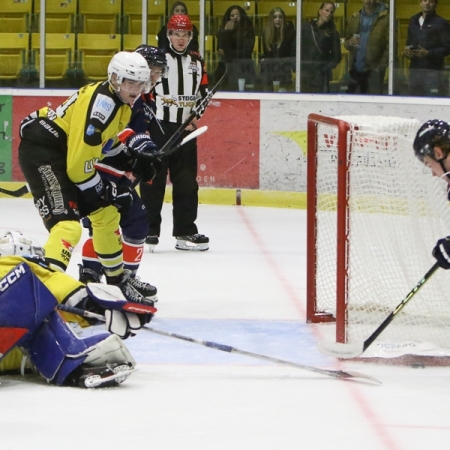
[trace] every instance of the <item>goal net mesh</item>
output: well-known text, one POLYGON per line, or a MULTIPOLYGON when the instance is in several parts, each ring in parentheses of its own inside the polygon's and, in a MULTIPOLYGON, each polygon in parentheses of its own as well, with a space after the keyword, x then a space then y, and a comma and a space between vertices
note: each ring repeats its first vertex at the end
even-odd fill
MULTIPOLYGON (((345 334, 348 343, 365 341, 406 296, 435 262, 431 252, 437 240, 450 234, 450 208, 447 201, 447 182, 434 176, 415 158, 412 143, 420 123, 416 120, 379 116, 344 116, 336 118, 345 121, 350 125, 347 148, 348 167, 346 188, 348 201, 346 236, 337 236, 337 184, 338 170, 344 170, 338 163, 337 142, 340 137, 337 126, 317 123, 317 169, 315 175, 316 203, 315 207, 316 223, 316 310, 327 312, 336 317, 337 266, 346 262, 337 260, 337 245, 346 245, 348 269, 345 285, 347 301, 346 308, 345 334)), ((422 287, 373 345, 372 356, 398 356, 402 354, 450 355, 450 273, 439 269, 422 287)))

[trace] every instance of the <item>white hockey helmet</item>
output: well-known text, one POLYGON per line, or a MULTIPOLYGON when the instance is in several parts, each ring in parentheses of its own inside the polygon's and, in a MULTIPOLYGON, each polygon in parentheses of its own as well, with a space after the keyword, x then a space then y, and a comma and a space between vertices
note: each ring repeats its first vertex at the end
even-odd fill
POLYGON ((42 257, 45 256, 45 251, 41 245, 34 239, 25 237, 20 231, 7 231, 0 239, 0 257, 9 256, 38 256, 42 257))
POLYGON ((115 84, 116 82, 119 92, 120 90, 120 86, 124 79, 146 83, 145 92, 148 92, 150 87, 150 71, 146 59, 140 54, 136 52, 130 52, 122 51, 115 54, 108 65, 108 81, 112 86, 112 78, 114 73, 116 75, 115 84))

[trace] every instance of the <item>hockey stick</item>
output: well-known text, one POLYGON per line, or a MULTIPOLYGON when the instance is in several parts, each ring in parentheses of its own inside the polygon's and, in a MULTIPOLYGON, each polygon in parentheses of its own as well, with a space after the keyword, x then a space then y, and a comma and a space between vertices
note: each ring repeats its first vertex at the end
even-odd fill
POLYGON ((196 138, 204 133, 208 130, 208 126, 203 126, 188 134, 182 141, 175 145, 170 148, 167 147, 166 143, 159 151, 154 154, 155 157, 159 157, 171 155, 173 153, 179 148, 188 142, 196 138))
MULTIPOLYGON (((199 340, 174 333, 167 332, 144 326, 143 329, 161 335, 178 339, 228 353, 234 353, 253 358, 301 369, 340 379, 361 379, 380 384, 382 383, 375 378, 359 372, 351 371, 331 370, 318 368, 272 357, 238 349, 230 346, 208 341, 199 340)), ((93 318, 101 321, 105 321, 104 316, 86 311, 81 309, 59 304, 58 309, 78 315, 82 317, 93 318)))
POLYGON ((329 341, 319 341, 318 348, 322 353, 339 358, 354 358, 360 356, 366 350, 394 319, 397 314, 401 311, 417 292, 434 273, 439 267, 437 261, 408 294, 386 318, 376 330, 363 342, 345 344, 329 341))
MULTIPOLYGON (((156 157, 167 156, 175 152, 179 148, 191 140, 199 136, 204 133, 208 130, 208 126, 203 126, 193 131, 182 140, 182 141, 170 148, 168 148, 166 144, 157 152, 153 155, 156 157)), ((131 189, 133 189, 142 181, 142 177, 140 176, 135 178, 131 185, 131 189)))
POLYGON ((187 118, 174 133, 164 145, 159 152, 161 156, 166 156, 174 152, 170 149, 170 153, 168 153, 169 149, 178 141, 185 130, 191 123, 196 117, 199 117, 200 112, 205 109, 220 86, 224 80, 227 73, 227 69, 215 85, 211 89, 208 94, 191 112, 187 118))
POLYGON ((28 193, 29 191, 27 184, 16 190, 11 190, 5 189, 0 187, 0 193, 1 193, 15 197, 20 197, 28 193))

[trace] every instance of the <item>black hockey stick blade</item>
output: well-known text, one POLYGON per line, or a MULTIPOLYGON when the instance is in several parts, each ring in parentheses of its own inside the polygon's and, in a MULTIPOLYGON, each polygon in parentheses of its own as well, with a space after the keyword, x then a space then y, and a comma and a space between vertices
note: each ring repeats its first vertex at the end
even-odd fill
POLYGON ((20 188, 16 190, 11 190, 5 189, 0 187, 0 193, 14 197, 21 197, 29 192, 28 186, 26 184, 20 188))
MULTIPOLYGON (((153 333, 193 343, 210 348, 229 353, 234 353, 258 359, 305 370, 340 379, 349 379, 369 381, 381 385, 380 381, 368 375, 359 372, 353 371, 331 370, 314 367, 259 354, 242 350, 226 345, 208 341, 203 341, 177 334, 155 329, 151 327, 143 327, 143 329, 153 333)), ((58 309, 78 315, 82 317, 93 318, 101 321, 105 321, 105 317, 99 314, 90 312, 82 309, 65 305, 58 305, 58 309)))
POLYGON ((346 344, 323 340, 318 342, 318 348, 322 353, 339 358, 347 359, 361 356, 367 349, 385 329, 394 319, 397 314, 401 311, 431 276, 434 274, 440 265, 436 262, 416 285, 408 294, 386 318, 372 334, 363 342, 350 343, 346 344))

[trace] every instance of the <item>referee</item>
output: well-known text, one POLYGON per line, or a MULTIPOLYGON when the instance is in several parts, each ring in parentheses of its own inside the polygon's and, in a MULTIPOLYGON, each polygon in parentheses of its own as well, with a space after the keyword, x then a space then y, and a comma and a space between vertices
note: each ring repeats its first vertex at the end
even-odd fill
MULTIPOLYGON (((152 140, 160 149, 165 144, 187 118, 194 108, 208 93, 208 79, 204 61, 198 53, 187 49, 193 34, 193 25, 187 15, 172 15, 167 26, 167 36, 170 44, 166 51, 168 75, 155 87, 154 94, 156 108, 155 119, 150 122, 149 129, 152 140)), ((193 251, 204 251, 209 249, 209 238, 199 233, 195 222, 197 218, 198 204, 197 159, 197 144, 195 138, 171 155, 163 158, 161 169, 150 184, 142 182, 140 186, 142 199, 147 211, 149 222, 149 232, 146 241, 152 251, 159 242, 161 223, 161 211, 163 203, 168 172, 173 188, 173 235, 176 239, 175 249, 193 251)), ((196 118, 181 137, 185 137, 189 132, 196 128, 196 118)))

